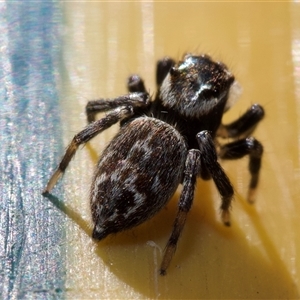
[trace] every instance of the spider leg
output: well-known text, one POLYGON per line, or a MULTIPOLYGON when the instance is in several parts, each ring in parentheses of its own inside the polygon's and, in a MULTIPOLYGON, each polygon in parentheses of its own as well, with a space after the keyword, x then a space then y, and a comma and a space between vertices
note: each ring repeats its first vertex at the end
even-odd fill
POLYGON ((127 88, 129 92, 133 93, 134 92, 139 92, 146 93, 146 91, 145 87, 144 82, 140 76, 136 74, 134 74, 128 78, 127 84, 127 88))
POLYGON ((219 128, 217 134, 219 136, 225 138, 231 137, 232 138, 242 137, 246 137, 250 135, 255 129, 258 124, 263 118, 265 113, 263 107, 258 104, 254 104, 240 117, 235 121, 229 124, 225 125, 222 124, 219 128))
POLYGON ((244 139, 235 141, 222 146, 220 150, 220 154, 219 154, 222 159, 237 159, 241 158, 246 155, 249 155, 249 169, 251 176, 248 193, 248 202, 252 204, 255 200, 256 189, 258 184, 260 167, 261 167, 261 160, 263 152, 263 148, 262 144, 252 137, 249 137, 244 139))
POLYGON ((199 150, 193 149, 188 152, 188 154, 185 165, 184 175, 183 182, 183 189, 180 198, 179 203, 179 207, 176 218, 174 223, 172 232, 165 249, 164 256, 161 264, 160 271, 160 275, 165 275, 168 267, 175 252, 179 237, 184 227, 187 216, 192 204, 194 196, 194 190, 197 176, 199 172, 200 166, 200 154, 199 150))
POLYGON ((147 93, 141 92, 133 92, 135 93, 131 93, 112 99, 100 99, 87 102, 86 109, 87 118, 89 123, 95 121, 95 115, 100 112, 103 112, 111 110, 121 106, 125 106, 128 105, 134 107, 132 108, 140 107, 144 107, 148 105, 150 101, 149 96, 147 93))
POLYGON ((168 57, 165 57, 157 62, 156 77, 156 83, 158 88, 160 86, 167 75, 170 69, 175 65, 175 61, 172 59, 168 57))
POLYGON ((108 114, 103 118, 96 121, 90 124, 84 129, 82 131, 75 135, 72 141, 68 147, 57 169, 49 180, 43 193, 44 194, 48 193, 54 186, 58 180, 64 172, 72 158, 75 154, 79 146, 80 145, 86 143, 101 132, 108 128, 119 121, 130 116, 134 115, 133 107, 129 105, 125 106, 122 106, 114 110, 108 114))
POLYGON ((220 207, 222 214, 222 221, 226 226, 230 226, 230 214, 229 210, 233 195, 234 191, 229 179, 217 160, 217 154, 214 142, 209 132, 205 130, 198 133, 196 137, 198 142, 201 155, 201 168, 205 168, 211 176, 221 196, 222 202, 220 207))

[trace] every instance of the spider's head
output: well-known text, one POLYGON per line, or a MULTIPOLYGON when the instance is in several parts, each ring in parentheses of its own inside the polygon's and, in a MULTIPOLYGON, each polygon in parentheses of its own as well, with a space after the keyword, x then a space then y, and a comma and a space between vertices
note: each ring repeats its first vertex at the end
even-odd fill
POLYGON ((219 108, 225 111, 231 106, 232 101, 228 101, 228 96, 231 89, 235 85, 234 77, 223 63, 215 62, 207 55, 195 56, 187 53, 182 61, 170 69, 168 74, 161 85, 160 93, 162 102, 166 107, 171 108, 183 115, 187 117, 198 118, 204 115, 210 114, 214 109, 219 108))

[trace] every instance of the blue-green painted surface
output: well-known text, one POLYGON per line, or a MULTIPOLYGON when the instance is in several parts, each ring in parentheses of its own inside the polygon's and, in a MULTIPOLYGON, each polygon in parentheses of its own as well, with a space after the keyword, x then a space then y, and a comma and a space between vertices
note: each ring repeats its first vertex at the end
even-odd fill
POLYGON ((64 282, 64 217, 46 198, 41 197, 41 192, 55 164, 56 159, 62 152, 62 147, 58 93, 57 89, 59 57, 61 44, 59 35, 61 23, 61 14, 59 3, 52 1, 12 1, 8 0, 0 3, 0 177, 0 256, 1 260, 0 269, 0 299, 52 299, 63 298, 64 282))

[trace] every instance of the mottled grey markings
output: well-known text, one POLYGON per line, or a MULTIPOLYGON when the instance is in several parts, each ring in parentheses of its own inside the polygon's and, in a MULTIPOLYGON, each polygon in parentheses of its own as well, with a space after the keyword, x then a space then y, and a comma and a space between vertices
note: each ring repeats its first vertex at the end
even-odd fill
POLYGON ((164 206, 174 193, 181 180, 187 149, 184 139, 175 129, 166 123, 157 119, 146 117, 141 117, 131 121, 123 126, 120 131, 104 151, 97 168, 92 185, 91 194, 92 215, 99 235, 107 236, 113 230, 116 232, 135 226, 143 222, 157 212, 164 206), (160 137, 159 141, 156 136, 160 137))

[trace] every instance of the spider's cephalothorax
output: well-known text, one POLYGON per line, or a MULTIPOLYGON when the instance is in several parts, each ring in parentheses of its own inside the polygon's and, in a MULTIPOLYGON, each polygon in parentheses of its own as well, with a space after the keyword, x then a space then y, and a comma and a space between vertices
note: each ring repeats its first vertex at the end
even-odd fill
POLYGON ((216 109, 224 110, 229 91, 234 79, 233 75, 227 70, 226 66, 221 63, 217 63, 213 61, 206 55, 200 56, 186 55, 183 61, 177 66, 173 66, 163 82, 161 88, 161 93, 160 93, 162 104, 169 108, 172 108, 184 116, 192 118, 199 118, 209 114, 216 109))
POLYGON ((232 185, 219 163, 217 158, 236 159, 249 155, 249 169, 251 177, 248 194, 248 201, 253 203, 258 182, 263 146, 250 135, 264 115, 264 109, 256 103, 238 119, 232 123, 224 125, 221 123, 223 114, 231 105, 238 86, 233 76, 224 64, 214 61, 207 55, 195 55, 187 54, 177 65, 170 57, 158 61, 156 78, 158 89, 155 99, 151 100, 142 80, 138 75, 131 76, 128 81, 128 89, 130 93, 113 99, 102 99, 88 102, 86 109, 89 125, 74 137, 56 171, 48 182, 44 193, 48 193, 65 170, 80 144, 84 144, 92 138, 115 123, 120 123, 120 130, 103 152, 99 160, 92 183, 90 198, 92 217, 94 223, 93 238, 100 240, 111 234, 139 225, 157 213, 169 200, 175 192, 179 184, 183 185, 179 203, 179 207, 171 235, 167 244, 160 270, 160 274, 165 274, 176 248, 177 243, 193 201, 196 178, 213 179, 221 197, 222 219, 225 225, 230 225, 229 209, 233 195, 232 185), (232 139, 233 141, 223 145, 218 141, 218 153, 216 149, 216 141, 218 137, 232 139), (95 121, 95 114, 104 111, 109 111, 105 117, 95 121))

